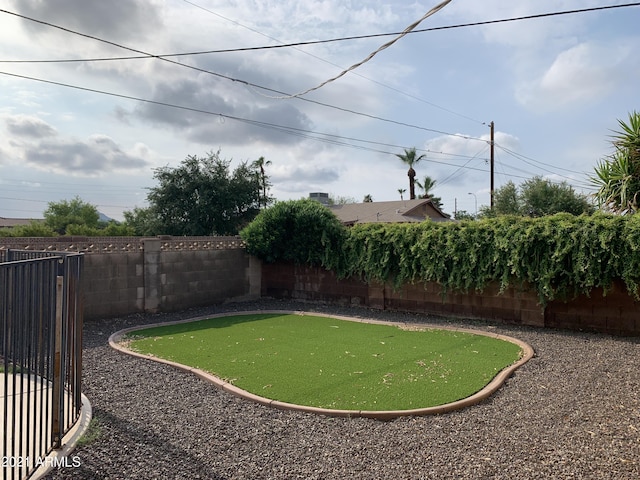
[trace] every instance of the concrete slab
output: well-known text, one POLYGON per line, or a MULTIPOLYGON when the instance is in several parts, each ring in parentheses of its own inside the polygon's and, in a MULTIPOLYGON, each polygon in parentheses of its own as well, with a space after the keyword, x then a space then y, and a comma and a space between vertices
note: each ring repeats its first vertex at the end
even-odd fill
MULTIPOLYGON (((52 400, 53 390, 50 382, 37 375, 4 373, 0 375, 0 432, 7 432, 0 436, 0 450, 3 456, 2 478, 27 478, 27 473, 37 466, 35 473, 29 478, 40 478, 54 465, 59 465, 59 459, 68 454, 87 427, 91 417, 91 405, 83 395, 80 418, 63 439, 63 448, 46 455, 51 435, 52 400)), ((66 393, 67 401, 71 401, 71 395, 66 393)))

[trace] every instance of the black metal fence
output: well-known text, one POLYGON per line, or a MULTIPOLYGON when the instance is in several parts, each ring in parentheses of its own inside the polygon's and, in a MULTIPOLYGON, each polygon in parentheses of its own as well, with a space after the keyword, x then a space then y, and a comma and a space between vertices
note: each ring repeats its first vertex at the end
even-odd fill
POLYGON ((81 411, 82 335, 81 275, 84 255, 58 252, 41 252, 14 250, 1 250, 0 255, 0 365, 2 371, 0 417, 2 424, 2 467, 4 480, 29 478, 52 450, 60 448, 62 439, 78 419, 81 411))

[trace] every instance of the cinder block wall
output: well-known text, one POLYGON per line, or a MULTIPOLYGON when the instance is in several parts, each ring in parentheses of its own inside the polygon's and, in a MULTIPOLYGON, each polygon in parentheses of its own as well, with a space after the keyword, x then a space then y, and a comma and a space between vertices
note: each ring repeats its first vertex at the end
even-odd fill
POLYGON ((242 240, 238 237, 162 237, 152 238, 128 237, 66 237, 44 238, 0 238, 0 250, 11 248, 23 250, 58 251, 74 251, 86 253, 82 280, 84 315, 87 320, 144 312, 169 311, 236 300, 256 298, 260 297, 261 269, 260 262, 246 253, 242 240))
POLYGON ((504 322, 541 327, 602 332, 617 335, 640 336, 640 302, 634 300, 620 281, 614 283, 611 291, 604 295, 601 289, 594 289, 589 296, 582 296, 566 301, 554 300, 543 307, 539 304, 537 294, 531 289, 508 288, 500 294, 498 284, 490 284, 481 292, 471 291, 467 293, 449 292, 443 296, 441 286, 435 283, 419 284, 406 284, 395 290, 391 284, 369 283, 352 279, 337 279, 333 273, 323 269, 294 265, 290 263, 279 262, 274 264, 264 264, 262 270, 262 295, 278 298, 293 298, 343 304, 361 304, 372 308, 473 318, 494 319, 504 322))
POLYGON ((371 306, 369 299, 369 286, 362 280, 350 278, 338 280, 333 272, 317 267, 298 266, 291 263, 279 262, 270 264, 262 263, 262 275, 261 290, 262 296, 278 298, 290 298, 294 299, 335 303, 343 305, 356 305, 371 306))
POLYGON ((143 257, 141 252, 130 252, 126 253, 94 253, 85 255, 82 279, 85 318, 111 317, 144 311, 145 307, 143 257))
POLYGON ((232 299, 237 300, 251 297, 250 269, 256 265, 251 263, 249 255, 242 248, 233 250, 216 250, 173 252, 161 252, 158 274, 160 275, 159 309, 165 311, 219 303, 232 299))
POLYGON ((594 289, 589 296, 581 295, 569 302, 553 301, 548 304, 545 310, 545 327, 565 328, 575 330, 591 330, 609 333, 615 335, 625 335, 636 336, 640 335, 640 302, 636 301, 628 292, 622 281, 615 281, 610 291, 605 294, 601 288, 594 289))

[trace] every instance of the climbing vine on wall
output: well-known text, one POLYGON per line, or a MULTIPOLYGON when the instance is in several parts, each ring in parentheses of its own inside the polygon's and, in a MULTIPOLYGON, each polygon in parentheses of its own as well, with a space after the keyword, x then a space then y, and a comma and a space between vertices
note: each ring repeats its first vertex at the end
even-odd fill
POLYGON ((372 281, 389 282, 398 287, 404 283, 436 282, 443 287, 443 292, 482 290, 490 283, 497 282, 502 290, 511 287, 535 288, 542 305, 554 299, 568 299, 600 287, 606 293, 616 279, 622 279, 632 297, 640 300, 640 214, 621 216, 600 213, 579 216, 563 213, 537 218, 502 216, 476 221, 448 222, 426 222, 407 224, 362 224, 346 230, 328 209, 313 201, 298 200, 280 203, 262 212, 242 233, 248 252, 268 262, 284 260, 323 266, 343 277, 357 276, 372 281))
POLYGON ((457 223, 381 224, 357 225, 350 230, 341 249, 334 254, 325 266, 336 271, 341 277, 360 276, 368 280, 391 282, 397 286, 407 282, 437 282, 447 291, 482 290, 489 282, 498 282, 502 290, 510 286, 535 288, 542 304, 551 300, 570 298, 582 293, 588 295, 593 288, 601 287, 606 291, 611 288, 614 279, 623 279, 630 294, 639 299, 638 290, 640 283, 640 216, 616 216, 600 214, 575 217, 568 213, 538 218, 527 218, 506 216, 478 221, 466 221, 457 223))

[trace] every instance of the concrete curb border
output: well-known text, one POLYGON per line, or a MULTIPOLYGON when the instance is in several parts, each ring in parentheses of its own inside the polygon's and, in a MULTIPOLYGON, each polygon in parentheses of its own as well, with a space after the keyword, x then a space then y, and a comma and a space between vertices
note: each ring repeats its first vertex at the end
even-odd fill
POLYGON ((47 460, 37 469, 33 473, 29 478, 31 480, 38 480, 46 476, 53 469, 56 462, 60 463, 64 463, 64 459, 72 453, 76 446, 78 441, 87 431, 92 417, 92 406, 88 398, 83 394, 81 394, 81 411, 78 419, 73 426, 65 435, 62 440, 62 448, 58 450, 54 450, 47 456, 47 460))
POLYGON ((129 355, 166 364, 195 375, 214 384, 219 388, 234 395, 265 405, 286 410, 293 410, 330 416, 355 418, 362 417, 380 420, 390 420, 404 416, 419 416, 441 414, 475 405, 491 396, 513 373, 518 368, 524 364, 534 356, 534 349, 528 344, 513 337, 477 330, 430 324, 395 322, 389 322, 358 317, 351 317, 313 312, 278 310, 261 310, 259 311, 234 311, 175 321, 157 323, 127 328, 114 333, 109 338, 109 345, 116 350, 129 355), (271 313, 282 314, 292 314, 333 318, 341 320, 387 325, 393 325, 403 328, 409 327, 425 330, 449 330, 486 336, 511 342, 521 347, 523 351, 522 357, 515 363, 500 371, 483 389, 464 399, 438 406, 406 410, 377 411, 328 409, 292 404, 270 399, 256 395, 241 389, 205 371, 167 360, 129 350, 121 342, 125 335, 136 331, 155 327, 179 324, 220 317, 271 313))

